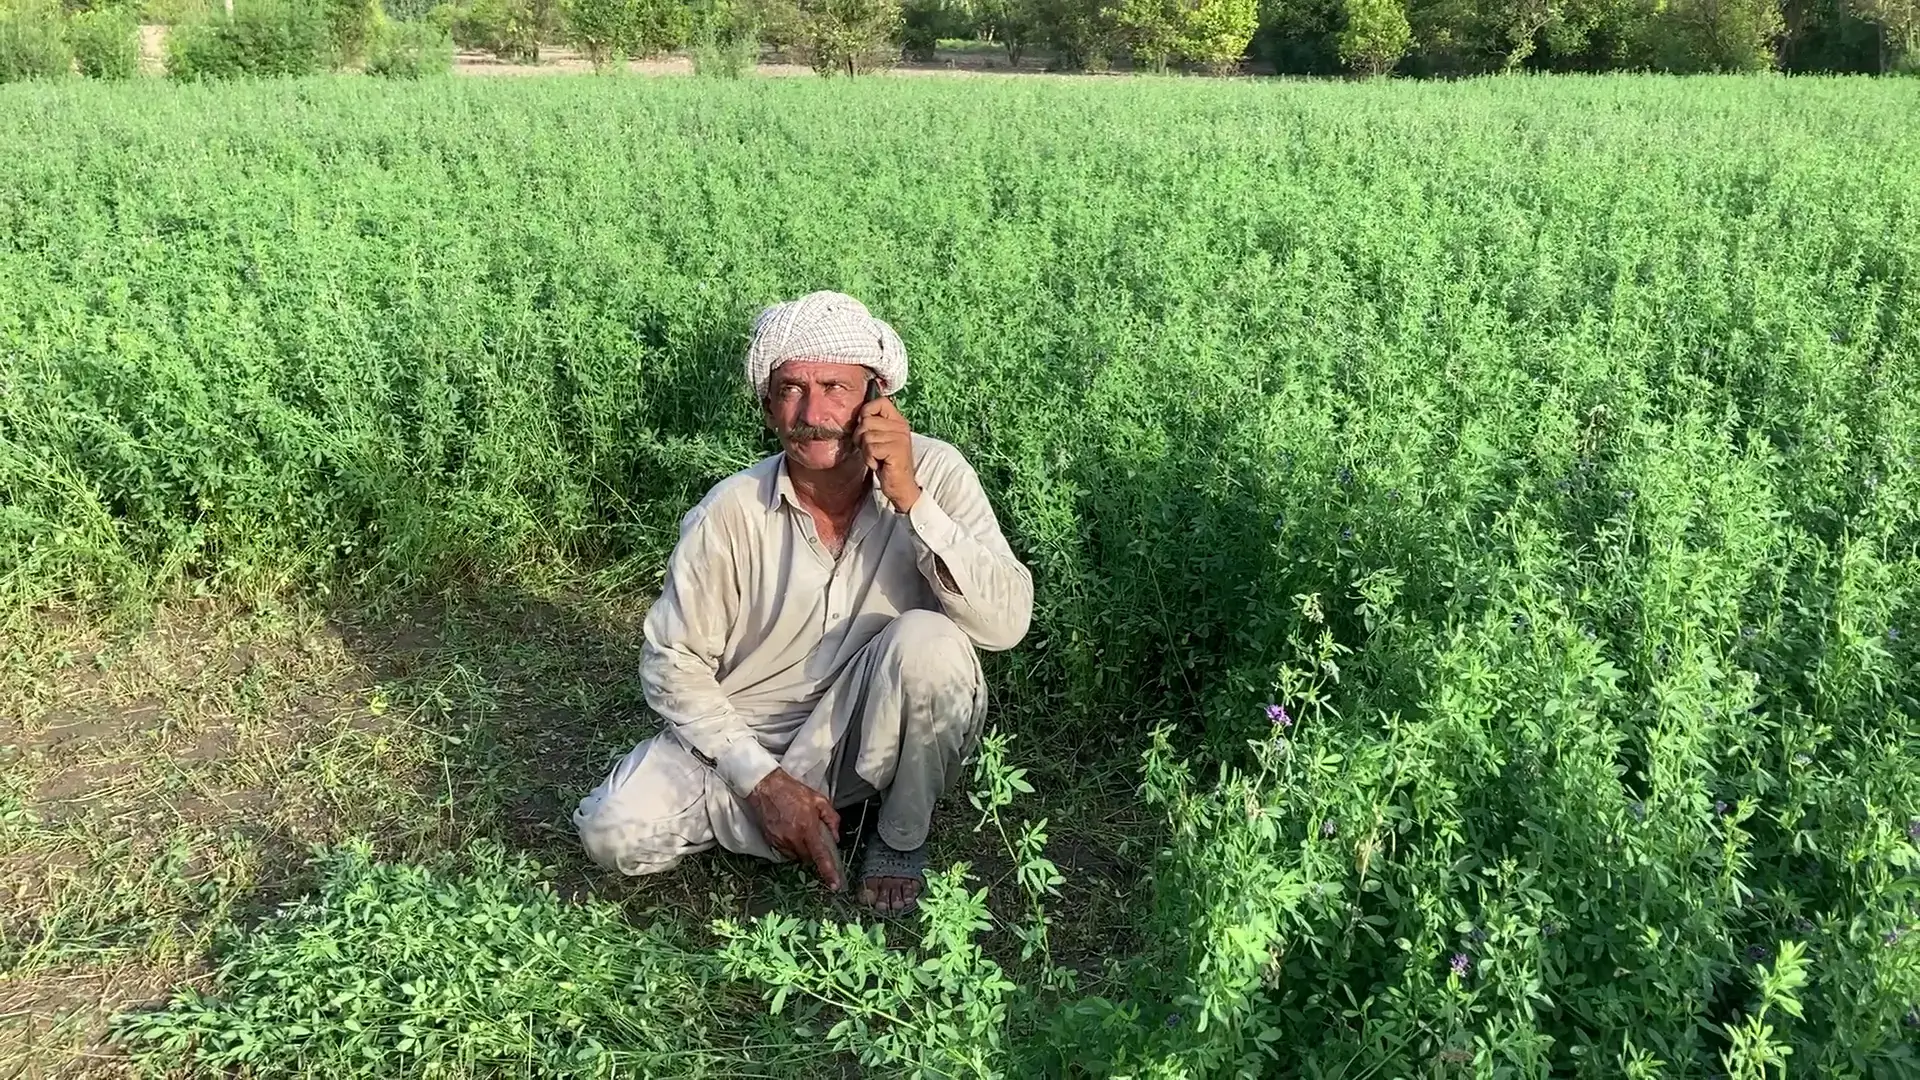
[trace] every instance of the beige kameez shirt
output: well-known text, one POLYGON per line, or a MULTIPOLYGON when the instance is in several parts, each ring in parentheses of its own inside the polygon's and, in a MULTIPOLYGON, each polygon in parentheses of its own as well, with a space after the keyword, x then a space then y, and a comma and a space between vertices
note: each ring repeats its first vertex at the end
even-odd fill
POLYGON ((898 614, 915 608, 942 611, 982 650, 1005 650, 1020 642, 1030 625, 1033 591, 1030 572, 1012 553, 976 474, 956 447, 917 433, 912 439, 916 477, 923 490, 909 514, 899 514, 877 488, 860 507, 837 560, 819 540, 811 516, 798 502, 781 453, 721 481, 683 518, 662 594, 645 617, 641 672, 647 702, 695 753, 712 762, 731 791, 744 798, 774 767, 817 702, 852 658, 898 614), (942 563, 957 591, 940 581, 942 563))

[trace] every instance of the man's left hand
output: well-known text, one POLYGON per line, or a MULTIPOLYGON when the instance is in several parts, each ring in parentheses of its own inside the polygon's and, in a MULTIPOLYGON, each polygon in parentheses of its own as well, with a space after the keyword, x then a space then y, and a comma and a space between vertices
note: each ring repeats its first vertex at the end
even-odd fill
POLYGON ((918 500, 922 490, 916 479, 911 440, 912 432, 907 420, 889 398, 881 397, 863 405, 857 416, 855 439, 883 493, 899 513, 906 514, 918 500))

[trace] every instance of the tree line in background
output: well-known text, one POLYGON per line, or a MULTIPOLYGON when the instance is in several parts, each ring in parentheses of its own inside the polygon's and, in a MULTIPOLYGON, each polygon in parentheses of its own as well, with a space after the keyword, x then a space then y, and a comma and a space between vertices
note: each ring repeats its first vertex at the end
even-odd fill
POLYGON ((113 79, 135 76, 142 66, 141 24, 170 23, 164 39, 164 62, 167 75, 184 79, 296 75, 348 68, 388 77, 415 77, 450 70, 455 52, 448 32, 427 22, 392 19, 378 0, 234 0, 230 8, 219 0, 0 0, 0 81, 73 75, 113 79))
POLYGON ((79 72, 104 77, 132 75, 139 67, 137 22, 170 22, 167 71, 186 77, 291 74, 357 65, 379 74, 418 75, 450 66, 452 46, 484 50, 514 61, 539 61, 542 46, 566 41, 600 66, 687 49, 701 72, 735 76, 753 66, 765 48, 829 74, 871 71, 901 58, 931 59, 940 40, 962 39, 1002 48, 1011 64, 1042 55, 1053 69, 1232 72, 1250 63, 1282 74, 1460 76, 1521 70, 1594 72, 1612 70, 1896 73, 1920 71, 1920 0, 235 0, 230 13, 220 0, 0 0, 0 79, 79 72))
POLYGON ((1449 77, 1516 71, 1761 71, 1887 73, 1920 71, 1920 0, 451 0, 385 0, 395 17, 433 20, 448 27, 456 42, 520 59, 536 58, 542 41, 569 40, 598 62, 623 56, 645 57, 691 47, 699 56, 730 48, 747 64, 762 45, 826 72, 856 73, 900 58, 931 59, 939 41, 959 39, 1003 47, 1010 63, 1044 55, 1055 69, 1100 71, 1124 63, 1138 70, 1226 73, 1252 63, 1281 74, 1330 75, 1346 73, 1449 77))

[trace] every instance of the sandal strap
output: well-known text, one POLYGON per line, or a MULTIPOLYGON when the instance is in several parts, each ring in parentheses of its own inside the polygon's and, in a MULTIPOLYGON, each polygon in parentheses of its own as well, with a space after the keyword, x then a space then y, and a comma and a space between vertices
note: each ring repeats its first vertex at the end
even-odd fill
POLYGON ((861 863, 861 881, 877 878, 909 878, 924 881, 928 860, 927 848, 925 844, 909 851, 901 851, 893 848, 876 836, 866 844, 861 863))

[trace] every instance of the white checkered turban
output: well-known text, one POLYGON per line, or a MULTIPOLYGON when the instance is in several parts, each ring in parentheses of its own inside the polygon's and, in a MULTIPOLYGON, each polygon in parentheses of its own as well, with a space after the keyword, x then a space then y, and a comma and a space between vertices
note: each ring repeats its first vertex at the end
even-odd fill
POLYGON ((839 292, 817 291, 795 300, 774 304, 759 312, 745 359, 746 374, 757 396, 764 398, 771 371, 790 359, 811 359, 863 365, 876 373, 882 394, 890 395, 901 389, 907 379, 908 361, 901 338, 888 323, 872 316, 860 301, 839 292))

